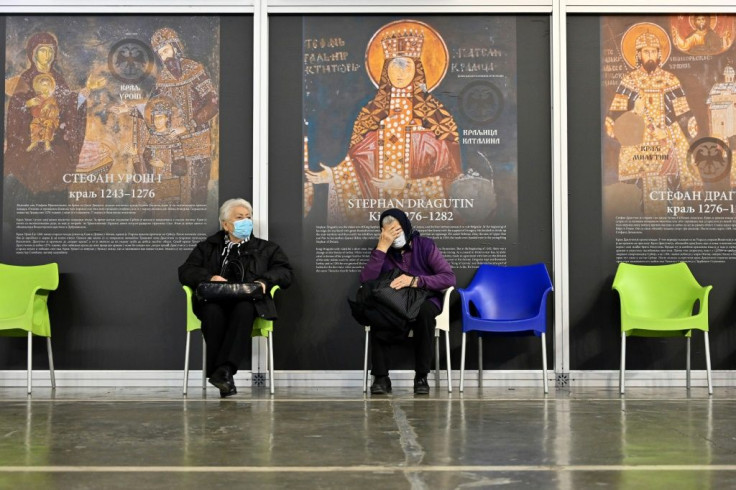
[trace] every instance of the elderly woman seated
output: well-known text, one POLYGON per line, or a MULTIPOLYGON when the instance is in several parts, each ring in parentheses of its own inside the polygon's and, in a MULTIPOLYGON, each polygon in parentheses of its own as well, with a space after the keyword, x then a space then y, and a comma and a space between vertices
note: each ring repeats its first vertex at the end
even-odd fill
POLYGON ((292 278, 292 269, 285 254, 277 244, 253 236, 252 205, 244 199, 230 199, 221 205, 219 217, 222 229, 198 244, 178 270, 180 282, 194 289, 203 281, 250 282, 260 283, 264 294, 262 298, 202 302, 195 299, 193 307, 195 313, 202 322, 202 330, 207 346, 207 364, 206 369, 209 382, 219 389, 222 398, 238 393, 233 378, 242 359, 249 353, 251 328, 256 315, 270 320, 276 317, 275 305, 270 295, 266 294, 275 285, 285 288, 290 285, 292 278))
POLYGON ((371 328, 372 366, 373 382, 370 393, 377 395, 391 393, 392 389, 389 371, 391 345, 398 341, 397 334, 405 338, 411 328, 414 334, 415 369, 414 394, 425 395, 430 391, 427 376, 430 370, 433 335, 436 323, 436 317, 441 311, 440 297, 444 289, 455 285, 456 277, 451 267, 433 240, 422 236, 412 226, 405 212, 399 209, 389 209, 382 213, 379 220, 380 230, 378 241, 360 275, 361 284, 376 279, 384 272, 398 269, 400 273, 390 284, 392 289, 413 288, 421 288, 431 293, 422 304, 416 319, 409 324, 409 328, 378 332, 371 328))

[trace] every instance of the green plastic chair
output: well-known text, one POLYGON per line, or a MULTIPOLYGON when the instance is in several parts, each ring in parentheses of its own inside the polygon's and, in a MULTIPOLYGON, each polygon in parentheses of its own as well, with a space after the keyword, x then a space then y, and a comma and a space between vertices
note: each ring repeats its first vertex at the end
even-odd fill
MULTIPOLYGON (((187 333, 185 353, 184 378, 183 385, 183 395, 187 394, 189 371, 189 360, 191 331, 201 330, 201 323, 197 316, 194 314, 192 306, 192 298, 193 292, 191 288, 187 286, 182 286, 186 296, 186 327, 187 333)), ((206 343, 203 335, 202 338, 202 389, 205 390, 207 381, 206 374, 206 343)))
POLYGON ((27 335, 27 385, 28 395, 32 390, 32 335, 46 337, 52 389, 56 387, 51 341, 50 322, 47 301, 50 291, 57 289, 59 280, 58 264, 54 263, 35 266, 16 266, 4 264, 0 264, 0 336, 22 337, 27 335))
MULTIPOLYGON (((191 288, 187 286, 181 286, 186 294, 187 322, 187 336, 185 352, 185 359, 183 389, 183 394, 186 395, 187 391, 189 372, 189 357, 191 332, 197 330, 201 330, 201 323, 194 313, 192 306, 192 298, 193 292, 191 288)), ((251 335, 253 337, 261 336, 267 338, 270 388, 270 393, 274 395, 274 376, 273 347, 273 321, 257 317, 254 322, 251 335)), ((202 389, 206 390, 207 385, 206 370, 206 343, 203 335, 202 340, 202 347, 203 351, 202 356, 202 389)), ((279 286, 273 286, 270 291, 272 299, 280 288, 279 286)))
POLYGON ((702 330, 704 334, 708 391, 712 395, 711 369, 708 330, 708 296, 712 286, 702 287, 695 279, 686 263, 681 262, 673 264, 649 266, 620 263, 613 284, 613 289, 618 291, 621 304, 621 330, 622 334, 620 380, 620 394, 625 392, 625 372, 626 336, 653 337, 675 337, 682 336, 687 339, 687 388, 690 389, 690 341, 693 330, 702 330), (693 314, 697 304, 697 314, 693 314))

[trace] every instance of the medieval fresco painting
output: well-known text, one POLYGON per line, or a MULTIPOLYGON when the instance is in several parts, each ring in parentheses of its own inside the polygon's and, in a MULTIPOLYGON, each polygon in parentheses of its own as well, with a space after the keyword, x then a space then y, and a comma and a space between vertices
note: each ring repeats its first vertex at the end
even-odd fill
MULTIPOLYGON (((8 17, 6 29, 4 176, 4 213, 13 229, 4 234, 4 246, 12 242, 15 253, 36 253, 40 249, 27 247, 41 230, 58 235, 55 250, 42 250, 46 253, 65 253, 85 250, 85 245, 73 236, 84 233, 100 233, 116 249, 131 250, 157 249, 157 244, 140 230, 192 238, 204 229, 209 208, 216 207, 219 158, 219 19, 215 17, 55 17, 8 17)), ((184 239, 181 248, 185 250, 192 240, 184 239)))
POLYGON ((736 213, 736 173, 732 164, 732 151, 736 142, 736 70, 736 58, 733 47, 736 19, 733 15, 682 15, 638 17, 630 16, 604 16, 601 21, 602 139, 603 214, 604 232, 617 261, 647 262, 678 261, 717 263, 736 258, 725 236, 733 232, 736 213))
POLYGON ((304 21, 303 152, 303 215, 307 233, 314 237, 306 241, 317 244, 317 270, 346 271, 357 269, 366 252, 366 246, 351 246, 376 234, 378 216, 385 209, 394 207, 404 209, 415 226, 445 246, 453 267, 474 268, 479 262, 506 263, 508 245, 516 232, 517 200, 517 165, 515 25, 512 18, 473 16, 417 18, 354 17, 328 18, 313 16, 304 21), (335 255, 318 245, 323 243, 341 246, 342 267, 335 264, 335 255), (471 238, 464 249, 457 239, 467 235, 471 238), (320 257, 328 259, 323 269, 320 257))

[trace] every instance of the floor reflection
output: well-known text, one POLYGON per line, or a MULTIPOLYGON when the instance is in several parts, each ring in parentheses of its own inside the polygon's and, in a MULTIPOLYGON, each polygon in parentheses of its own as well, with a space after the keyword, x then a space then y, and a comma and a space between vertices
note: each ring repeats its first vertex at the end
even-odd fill
POLYGON ((711 489, 727 488, 736 472, 732 457, 736 450, 736 396, 708 397, 674 395, 668 392, 620 397, 598 391, 583 393, 559 392, 545 398, 535 390, 495 390, 487 389, 457 393, 435 392, 429 397, 418 397, 399 389, 388 397, 350 396, 339 390, 289 391, 271 398, 252 391, 230 399, 167 396, 159 392, 155 396, 116 394, 106 397, 63 396, 0 398, 0 488, 74 488, 72 472, 83 487, 112 488, 144 469, 151 488, 162 488, 166 476, 176 472, 180 488, 201 488, 216 473, 218 480, 236 482, 243 473, 260 488, 296 486, 305 478, 329 488, 480 488, 503 485, 563 490, 580 488, 711 489), (102 474, 115 485, 89 485, 102 474))

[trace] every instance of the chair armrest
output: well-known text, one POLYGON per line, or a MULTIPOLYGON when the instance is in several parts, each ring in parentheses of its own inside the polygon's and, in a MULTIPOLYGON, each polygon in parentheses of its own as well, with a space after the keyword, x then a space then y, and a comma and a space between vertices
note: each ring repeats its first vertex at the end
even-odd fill
POLYGON ((707 315, 708 313, 708 302, 709 294, 712 288, 711 284, 710 286, 705 286, 700 289, 699 294, 697 299, 700 301, 700 306, 698 314, 695 316, 700 316, 704 314, 707 315))
POLYGON ((59 281, 59 272, 57 263, 50 263, 43 265, 33 267, 43 268, 45 274, 38 287, 37 290, 53 291, 58 289, 59 281))
POLYGON ((550 292, 553 291, 553 287, 549 286, 543 293, 540 302, 539 311, 538 309, 537 317, 538 317, 542 316, 545 312, 545 311, 547 304, 547 298, 550 292))
POLYGON ((450 287, 446 288, 443 292, 442 310, 436 318, 436 328, 449 332, 450 324, 450 309, 449 305, 451 294, 455 287, 450 287))
POLYGON ((443 291, 442 311, 444 312, 444 311, 448 310, 451 294, 455 289, 452 285, 443 291))
POLYGON ((470 293, 467 289, 463 288, 458 288, 457 291, 460 296, 461 300, 461 306, 462 316, 469 318, 473 318, 473 315, 470 314, 469 303, 471 299, 470 297, 470 293))
POLYGON ((624 302, 624 296, 621 290, 618 289, 615 284, 612 286, 612 290, 616 291, 618 294, 621 313, 622 316, 630 316, 624 302))

